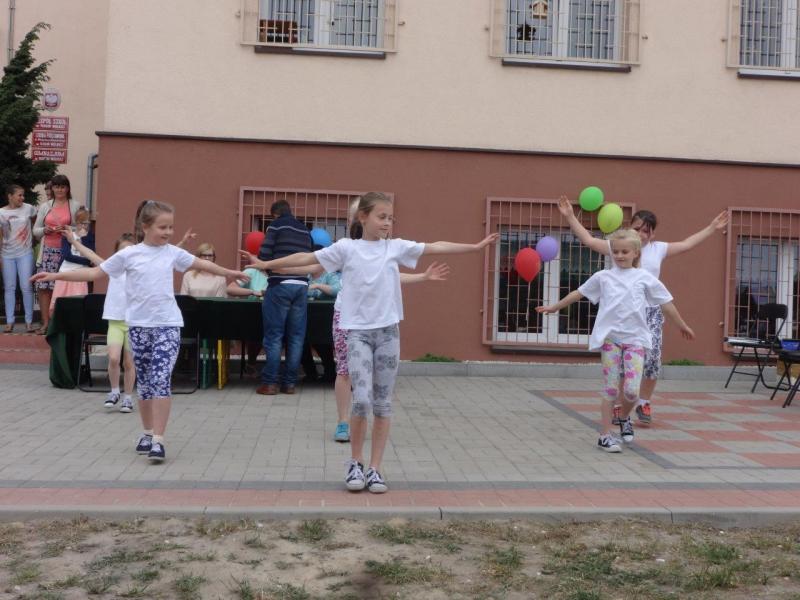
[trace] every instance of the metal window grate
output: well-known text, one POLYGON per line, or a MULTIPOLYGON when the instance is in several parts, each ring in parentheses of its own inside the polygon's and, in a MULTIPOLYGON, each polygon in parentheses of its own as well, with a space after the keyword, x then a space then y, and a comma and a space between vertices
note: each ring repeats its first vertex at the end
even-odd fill
POLYGON ((334 241, 347 236, 347 220, 350 203, 364 192, 347 191, 290 189, 253 187, 241 187, 239 197, 238 250, 244 247, 244 241, 247 234, 253 231, 265 231, 272 220, 269 207, 278 200, 287 200, 295 217, 306 224, 309 229, 317 228, 326 229, 334 241))
POLYGON ((783 337, 800 338, 800 261, 799 257, 800 237, 800 210, 765 210, 750 208, 732 208, 728 230, 728 254, 726 267, 725 330, 726 336, 764 337, 767 332, 768 323, 757 318, 759 307, 766 303, 787 304, 787 319, 783 337))
POLYGON ((252 45, 322 49, 390 52, 395 50, 396 30, 397 0, 242 0, 242 43, 252 45))
POLYGON ((730 11, 728 45, 728 62, 729 66, 779 70, 800 70, 800 0, 730 0, 730 11))
MULTIPOLYGON (((556 315, 541 315, 535 312, 535 306, 553 303, 580 285, 593 273, 608 266, 606 257, 586 248, 572 234, 560 214, 555 200, 487 198, 487 232, 500 232, 500 241, 487 259, 484 284, 483 327, 483 343, 502 346, 569 347, 584 347, 588 342, 597 309, 586 300, 579 301, 556 315), (555 259, 543 265, 539 275, 529 284, 520 278, 514 269, 514 257, 524 247, 532 247, 546 234, 560 240, 560 253, 555 259)), ((602 237, 596 225, 596 213, 578 213, 582 224, 597 237, 602 237)), ((623 209, 626 224, 630 221, 633 207, 626 204, 623 209)))
POLYGON ((639 0, 493 0, 491 55, 507 58, 527 58, 560 61, 580 61, 631 64, 638 63, 639 0))

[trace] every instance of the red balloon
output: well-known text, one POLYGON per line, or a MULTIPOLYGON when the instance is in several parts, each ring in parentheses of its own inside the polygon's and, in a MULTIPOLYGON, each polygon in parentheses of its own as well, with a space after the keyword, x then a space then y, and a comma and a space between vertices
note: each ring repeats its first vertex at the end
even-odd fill
POLYGON ((244 245, 246 250, 251 254, 257 255, 259 251, 261 245, 265 237, 264 233, 260 231, 254 231, 248 233, 245 238, 245 242, 244 245))
POLYGON ((541 266, 541 257, 534 249, 527 247, 520 250, 515 256, 514 265, 515 269, 524 280, 529 283, 539 274, 541 266))

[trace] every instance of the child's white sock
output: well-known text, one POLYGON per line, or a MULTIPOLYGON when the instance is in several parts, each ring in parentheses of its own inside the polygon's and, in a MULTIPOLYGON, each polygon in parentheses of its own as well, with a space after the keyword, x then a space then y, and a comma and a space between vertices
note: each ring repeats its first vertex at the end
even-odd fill
POLYGON ((645 399, 640 398, 637 404, 639 406, 643 406, 649 403, 649 401, 645 399))
POLYGON ((124 396, 124 400, 128 401, 132 401, 132 395, 127 393, 124 396))
POLYGON ((120 393, 120 388, 118 387, 112 387, 111 392, 112 394, 116 394, 119 395, 120 393))
POLYGON ((146 429, 143 431, 143 435, 149 436, 152 437, 153 435, 153 430, 151 429, 146 429))
POLYGON ((157 443, 162 444, 164 443, 164 436, 153 435, 153 443, 157 443))

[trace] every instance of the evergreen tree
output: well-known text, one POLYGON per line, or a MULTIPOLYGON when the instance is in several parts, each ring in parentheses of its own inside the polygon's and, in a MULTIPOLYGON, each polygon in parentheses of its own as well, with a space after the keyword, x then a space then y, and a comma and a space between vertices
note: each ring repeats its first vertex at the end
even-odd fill
MULTIPOLYGON (((52 59, 34 66, 35 61, 32 53, 35 42, 39 39, 39 32, 50 27, 47 23, 39 23, 26 35, 13 57, 5 68, 3 77, 0 81, 0 187, 3 192, 6 185, 16 183, 26 189, 26 201, 36 205, 37 196, 33 191, 33 186, 46 182, 55 174, 56 166, 52 161, 34 161, 28 156, 29 138, 37 121, 42 107, 40 103, 43 85, 48 80, 47 71, 52 59)), ((0 206, 6 203, 5 193, 1 194, 0 206)))

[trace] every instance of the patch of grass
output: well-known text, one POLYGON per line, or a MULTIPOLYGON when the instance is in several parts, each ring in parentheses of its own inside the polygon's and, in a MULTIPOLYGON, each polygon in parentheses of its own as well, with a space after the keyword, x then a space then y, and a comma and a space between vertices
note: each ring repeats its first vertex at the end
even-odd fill
POLYGON ((72 574, 62 579, 56 580, 48 584, 42 586, 47 589, 66 589, 78 587, 82 584, 83 578, 80 574, 72 574))
POLYGON ((180 598, 187 599, 199 598, 199 591, 203 584, 207 582, 206 578, 200 575, 186 574, 173 581, 172 585, 173 589, 177 592, 180 598))
POLYGON ((305 589, 289 584, 278 584, 273 586, 268 596, 265 597, 271 600, 311 600, 311 595, 305 589))
POLYGON ((523 562, 524 556, 517 548, 513 546, 504 550, 495 549, 488 554, 485 559, 488 574, 495 579, 511 579, 521 570, 523 562))
POLYGON ((145 586, 150 584, 154 581, 160 578, 160 571, 155 568, 147 567, 135 573, 131 576, 133 580, 145 586))
POLYGON ((101 595, 105 593, 120 581, 120 577, 112 574, 104 574, 100 576, 83 580, 83 586, 89 595, 101 595))
POLYGON ((366 561, 366 572, 374 576, 379 577, 385 582, 394 585, 404 585, 411 584, 426 583, 447 578, 447 574, 440 569, 419 564, 406 564, 400 559, 394 559, 387 561, 380 561, 370 560, 366 561))
POLYGON ((673 359, 668 361, 663 364, 673 366, 704 366, 703 362, 691 359, 687 359, 673 359))
POLYGON ((373 537, 393 545, 407 545, 421 542, 428 542, 449 553, 454 553, 460 551, 459 543, 464 543, 458 536, 449 530, 436 527, 422 527, 410 524, 399 526, 378 523, 369 528, 368 533, 373 537))
POLYGON ((19 600, 64 600, 65 598, 63 592, 51 590, 38 590, 30 594, 26 594, 19 597, 19 600))
POLYGON ((739 553, 738 549, 731 545, 714 541, 697 543, 693 542, 686 544, 686 549, 689 554, 711 564, 720 565, 728 563, 739 558, 739 553))
POLYGON ((264 549, 267 547, 262 540, 260 534, 254 534, 256 535, 249 536, 244 539, 243 543, 246 547, 256 549, 264 549))
POLYGON ((301 522, 297 529, 296 534, 299 539, 308 543, 315 544, 330 539, 333 535, 333 529, 327 520, 315 519, 313 520, 305 520, 301 522))
POLYGON ((107 568, 115 567, 137 562, 145 562, 151 558, 152 549, 144 550, 131 550, 124 548, 117 548, 107 555, 96 558, 87 564, 86 567, 89 571, 97 572, 107 568))
POLYGON ((145 597, 145 595, 149 586, 145 585, 143 586, 133 585, 124 592, 120 593, 120 597, 127 598, 140 598, 145 597))
POLYGON ((0 554, 11 554, 22 546, 23 542, 23 529, 17 525, 0 524, 0 554))
POLYGON ((11 570, 12 576, 10 581, 12 585, 23 585, 35 582, 41 577, 41 569, 38 563, 21 562, 15 565, 11 570))
POLYGON ((274 567, 279 570, 288 570, 292 565, 285 561, 279 560, 274 563, 274 567))
POLYGON ((698 572, 689 575, 684 584, 684 589, 688 591, 703 591, 719 589, 730 589, 736 587, 735 580, 735 570, 730 566, 721 566, 716 565, 709 566, 698 572))
POLYGON ((260 592, 257 592, 247 579, 238 580, 232 576, 233 584, 230 588, 233 595, 241 600, 258 600, 261 595, 260 592))
POLYGON ((456 359, 451 357, 433 354, 431 353, 426 353, 420 357, 412 360, 415 362, 425 362, 448 363, 457 363, 462 361, 456 359))
POLYGON ((198 553, 190 552, 181 557, 180 562, 211 562, 216 560, 217 556, 216 552, 210 551, 206 553, 198 553))

